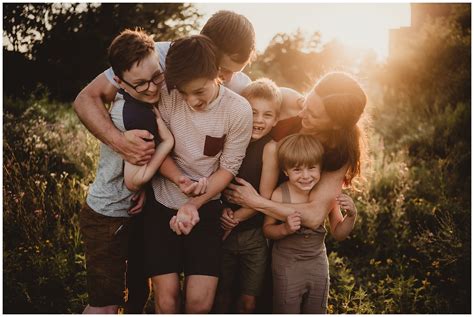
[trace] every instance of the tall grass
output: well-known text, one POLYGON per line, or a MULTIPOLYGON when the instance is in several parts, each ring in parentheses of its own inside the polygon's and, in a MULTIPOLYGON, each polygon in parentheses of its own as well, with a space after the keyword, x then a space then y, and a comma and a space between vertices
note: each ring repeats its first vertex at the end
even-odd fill
POLYGON ((5 110, 3 132, 4 155, 3 176, 3 204, 4 313, 80 313, 86 302, 83 248, 79 232, 78 212, 86 196, 87 184, 94 178, 97 152, 97 141, 83 129, 68 105, 49 103, 46 98, 37 101, 31 100, 24 102, 4 99, 5 110))
MULTIPOLYGON (((360 212, 355 228, 348 241, 338 242, 328 238, 331 284, 328 312, 333 313, 469 313, 471 296, 471 202, 471 147, 470 128, 471 120, 470 74, 462 70, 470 69, 470 30, 466 33, 455 24, 441 20, 422 30, 412 50, 420 55, 416 63, 408 60, 388 63, 381 71, 387 77, 369 78, 372 83, 382 82, 382 86, 367 92, 373 104, 367 111, 372 115, 373 128, 369 142, 372 169, 358 191, 349 191, 360 212), (433 36, 439 33, 450 35, 447 39, 433 36)), ((80 124, 68 105, 51 103, 42 98, 26 101, 4 99, 4 164, 3 168, 4 226, 3 234, 4 278, 4 313, 80 313, 86 303, 84 257, 77 216, 86 194, 87 185, 93 180, 98 153, 98 143, 80 124)))
MULTIPOLYGON (((328 237, 331 284, 328 312, 334 313, 469 313, 470 295, 470 206, 467 178, 457 172, 464 159, 461 154, 456 156, 456 161, 429 154, 438 135, 451 135, 466 124, 465 109, 448 112, 443 111, 431 118, 434 128, 412 136, 410 142, 401 139, 398 147, 385 146, 381 134, 373 133, 370 141, 372 168, 360 190, 349 192, 356 202, 359 214, 355 229, 348 240, 339 243, 328 237), (466 188, 458 188, 455 184, 465 184, 466 188), (413 154, 415 143, 417 156, 413 154)), ((87 187, 94 177, 99 143, 80 124, 68 105, 49 103, 45 99, 21 104, 7 100, 4 118, 4 184, 3 188, 4 204, 4 313, 80 313, 87 302, 85 283, 85 260, 78 223, 78 212, 85 198, 87 187), (8 108, 16 106, 25 110, 13 114, 8 108)), ((462 144, 455 142, 462 149, 462 144)))

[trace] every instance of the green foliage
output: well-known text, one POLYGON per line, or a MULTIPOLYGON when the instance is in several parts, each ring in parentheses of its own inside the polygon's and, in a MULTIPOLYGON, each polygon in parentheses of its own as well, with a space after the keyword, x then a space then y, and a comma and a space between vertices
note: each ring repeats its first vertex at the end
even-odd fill
POLYGON ((312 87, 317 79, 330 70, 353 70, 357 65, 360 58, 364 55, 362 51, 351 54, 345 46, 336 40, 331 41, 322 46, 321 41, 321 35, 318 31, 307 37, 299 30, 292 34, 279 33, 275 35, 263 54, 258 56, 256 60, 249 66, 248 71, 253 80, 264 76, 272 79, 280 86, 292 88, 298 91, 305 91, 312 87))
POLYGON ((4 37, 9 40, 4 41, 4 94, 29 98, 29 93, 35 86, 39 82, 47 86, 55 99, 71 101, 89 81, 109 67, 107 56, 107 49, 113 38, 126 28, 140 27, 154 36, 156 41, 165 41, 185 35, 199 27, 197 20, 201 16, 191 4, 175 3, 54 3, 5 3, 4 8, 4 37))
POLYGON ((4 308, 4 313, 80 313, 86 303, 83 246, 80 238, 78 220, 78 212, 85 199, 87 185, 94 176, 94 167, 96 163, 97 141, 82 128, 78 129, 79 123, 72 111, 61 104, 49 104, 44 100, 23 102, 6 99, 5 104, 3 144, 4 144, 3 187, 3 208, 4 308), (7 109, 26 109, 13 114, 7 109))

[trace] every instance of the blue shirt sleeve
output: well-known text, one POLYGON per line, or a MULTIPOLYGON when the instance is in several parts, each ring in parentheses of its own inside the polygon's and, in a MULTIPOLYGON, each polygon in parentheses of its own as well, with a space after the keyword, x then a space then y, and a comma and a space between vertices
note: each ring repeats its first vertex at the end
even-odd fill
POLYGON ((150 132, 154 136, 155 146, 160 142, 156 120, 155 115, 152 110, 150 105, 145 104, 136 102, 133 100, 126 100, 129 98, 125 98, 125 102, 123 110, 123 118, 124 126, 127 131, 135 129, 146 130, 150 132))

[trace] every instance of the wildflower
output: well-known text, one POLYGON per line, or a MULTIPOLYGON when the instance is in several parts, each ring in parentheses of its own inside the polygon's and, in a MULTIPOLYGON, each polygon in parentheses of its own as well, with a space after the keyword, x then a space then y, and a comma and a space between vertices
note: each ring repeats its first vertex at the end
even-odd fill
POLYGON ((331 304, 329 304, 327 308, 328 308, 328 313, 330 313, 330 314, 334 312, 334 306, 331 304))
POLYGON ((423 287, 426 288, 431 284, 427 279, 426 277, 422 282, 423 287))

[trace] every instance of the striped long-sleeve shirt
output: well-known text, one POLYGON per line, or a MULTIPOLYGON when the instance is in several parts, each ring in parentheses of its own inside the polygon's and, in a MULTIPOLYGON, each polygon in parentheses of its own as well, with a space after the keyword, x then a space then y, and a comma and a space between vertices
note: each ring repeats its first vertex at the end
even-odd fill
MULTIPOLYGON (((250 105, 246 99, 224 87, 220 85, 218 97, 203 111, 195 111, 190 108, 177 90, 173 90, 169 93, 162 91, 160 105, 160 114, 175 138, 175 146, 171 156, 186 176, 194 180, 204 177, 209 177, 219 168, 223 168, 236 175, 242 162, 251 137, 252 125, 252 111, 250 105)), ((188 199, 173 182, 157 174, 152 182, 156 200, 167 207, 173 209, 179 209, 188 199)), ((219 199, 220 195, 218 195, 212 199, 219 199)))

